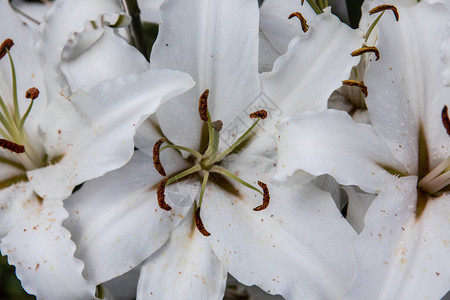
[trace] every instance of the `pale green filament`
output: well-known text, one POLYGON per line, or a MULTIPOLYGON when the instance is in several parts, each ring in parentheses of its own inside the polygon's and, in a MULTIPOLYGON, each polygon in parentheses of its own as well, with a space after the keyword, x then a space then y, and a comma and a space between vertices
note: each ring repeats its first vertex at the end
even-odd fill
POLYGON ((231 172, 221 166, 215 165, 210 170, 210 172, 213 172, 221 174, 230 178, 251 189, 254 190, 262 195, 264 195, 264 194, 261 190, 254 186, 241 179, 237 176, 231 172))
POLYGON ((324 12, 319 8, 319 7, 314 0, 307 0, 307 1, 311 7, 315 12, 318 15, 322 13, 324 12))
POLYGON ((375 20, 368 29, 364 37, 365 37, 365 42, 367 42, 370 36, 370 35, 375 27, 379 21, 380 19, 383 15, 385 11, 382 11, 381 13, 375 20))
POLYGON ((209 172, 207 171, 205 171, 202 183, 201 190, 198 203, 198 207, 201 207, 205 190, 206 189, 206 185, 209 177, 209 172))
POLYGON ((450 184, 450 157, 448 157, 424 177, 421 179, 418 185, 422 190, 430 194, 434 194, 438 192, 450 184))
POLYGON ((189 175, 201 170, 201 166, 197 164, 197 165, 194 166, 172 177, 167 181, 166 186, 173 182, 174 182, 183 178, 189 175))

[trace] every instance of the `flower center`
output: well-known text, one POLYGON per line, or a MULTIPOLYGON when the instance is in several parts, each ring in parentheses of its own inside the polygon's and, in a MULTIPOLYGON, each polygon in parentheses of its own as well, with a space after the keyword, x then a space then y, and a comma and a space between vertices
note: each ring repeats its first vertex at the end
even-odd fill
MULTIPOLYGON (((442 161, 442 162, 419 181, 418 186, 424 191, 431 195, 435 194, 443 190, 446 186, 450 184, 450 157, 448 157, 442 161)), ((448 114, 448 107, 444 106, 442 113, 442 122, 449 136, 450 136, 450 122, 448 114)))
POLYGON ((270 199, 268 187, 265 183, 258 181, 259 188, 245 181, 219 164, 225 157, 231 153, 248 137, 259 121, 267 117, 267 111, 261 110, 254 112, 248 116, 256 120, 234 143, 222 152, 218 153, 218 149, 220 138, 220 133, 223 123, 219 120, 212 122, 208 108, 207 100, 209 95, 209 90, 207 90, 199 97, 199 113, 200 119, 208 124, 208 133, 209 137, 208 146, 203 154, 189 148, 177 145, 167 145, 161 147, 167 140, 163 138, 156 142, 153 148, 153 161, 155 169, 164 177, 157 189, 157 193, 158 203, 161 208, 168 211, 172 209, 165 201, 164 191, 166 186, 194 173, 199 173, 202 178, 202 183, 199 197, 196 201, 196 209, 194 215, 194 221, 199 231, 206 236, 210 235, 203 224, 200 215, 200 210, 210 173, 217 173, 227 177, 259 193, 263 196, 263 204, 254 208, 254 211, 259 211, 265 209, 269 204, 270 199), (169 148, 185 151, 193 155, 196 159, 194 166, 171 177, 166 177, 166 173, 160 159, 160 152, 169 148))
POLYGON ((9 51, 14 44, 11 39, 6 39, 0 46, 0 59, 7 55, 10 61, 12 76, 12 81, 13 103, 12 107, 7 105, 0 95, 0 122, 2 126, 0 126, 0 147, 8 150, 15 154, 20 162, 20 164, 14 161, 4 157, 0 158, 0 163, 8 164, 23 170, 31 170, 43 166, 45 161, 31 145, 30 139, 24 129, 25 122, 30 114, 34 101, 39 96, 39 90, 34 87, 27 90, 25 97, 31 100, 27 110, 22 116, 20 115, 17 88, 16 74, 13 61, 9 51))

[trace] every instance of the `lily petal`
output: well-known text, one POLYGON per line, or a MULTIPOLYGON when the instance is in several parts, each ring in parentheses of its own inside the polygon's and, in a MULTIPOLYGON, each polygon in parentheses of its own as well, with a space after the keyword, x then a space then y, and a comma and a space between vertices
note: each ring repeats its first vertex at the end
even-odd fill
POLYGON ((272 72, 261 74, 263 93, 277 103, 286 116, 308 110, 322 110, 327 108, 327 101, 333 91, 342 85, 341 81, 349 76, 352 67, 358 63, 359 59, 351 56, 352 50, 359 48, 362 42, 361 37, 353 30, 343 23, 327 9, 324 14, 319 15, 310 29, 305 35, 295 37, 290 43, 286 54, 278 58, 274 65, 272 72))
POLYGON ((74 299, 95 299, 95 285, 85 280, 82 276, 83 263, 73 256, 76 247, 70 238, 70 233, 62 226, 62 222, 68 215, 60 200, 45 199, 41 205, 32 190, 29 186, 17 187, 28 196, 28 200, 24 201, 20 211, 16 216, 14 225, 8 233, 0 242, 1 250, 4 255, 8 255, 8 262, 16 266, 16 275, 20 279, 25 290, 29 293, 37 295, 39 299, 63 299, 70 295, 74 299))
POLYGON ((39 169, 27 172, 29 178, 37 193, 43 197, 50 195, 69 196, 73 187, 85 181, 102 175, 111 170, 121 167, 131 158, 133 151, 133 136, 137 127, 148 116, 155 111, 160 103, 177 95, 191 88, 194 84, 191 77, 184 73, 166 70, 151 70, 139 75, 130 75, 103 82, 93 88, 86 94, 80 92, 73 95, 70 100, 79 112, 73 112, 74 116, 55 116, 60 123, 51 118, 42 126, 46 137, 46 149, 65 149, 64 156, 58 163, 39 169), (85 119, 86 124, 80 124, 80 113, 85 119), (79 128, 74 128, 74 123, 79 124, 79 128))
POLYGON ((386 185, 395 180, 394 176, 385 169, 392 169, 401 172, 405 171, 400 163, 396 162, 389 150, 376 134, 370 125, 354 122, 346 112, 332 110, 327 110, 319 113, 308 112, 289 118, 284 119, 278 129, 280 137, 278 148, 278 170, 276 178, 282 180, 293 174, 297 170, 301 169, 314 175, 328 174, 332 176, 342 185, 357 185, 366 192, 373 193, 381 191, 386 185))
MULTIPOLYGON (((138 151, 127 165, 102 177, 85 183, 81 189, 68 199, 65 203, 71 217, 64 224, 73 233, 73 239, 78 245, 76 255, 82 259, 86 265, 84 275, 90 280, 101 283, 123 274, 138 265, 165 243, 172 229, 177 226, 192 204, 192 199, 186 199, 187 203, 183 207, 174 205, 182 202, 185 190, 173 191, 166 201, 174 208, 170 213, 160 209, 156 197, 156 188, 163 177, 154 169, 151 157, 138 151)), ((167 150, 162 153, 161 159, 166 162, 165 167, 168 174, 177 171, 185 165, 179 154, 172 150, 167 150)), ((171 193, 168 187, 166 194, 171 193)))
POLYGON ((258 23, 259 13, 257 1, 230 0, 226 1, 215 0, 189 1, 180 1, 168 0, 162 4, 160 11, 162 20, 159 33, 151 54, 151 66, 156 69, 166 68, 183 71, 191 75, 197 84, 194 89, 173 100, 170 105, 163 106, 157 110, 158 119, 166 137, 173 143, 195 149, 199 149, 203 123, 199 120, 198 111, 198 99, 205 89, 209 89, 210 93, 208 101, 209 109, 213 121, 219 119, 227 126, 236 116, 236 112, 243 112, 250 103, 255 100, 260 92, 260 85, 258 69, 258 23), (172 20, 177 20, 176 25, 172 20))
POLYGON ((350 244, 357 235, 341 215, 329 193, 320 190, 312 184, 298 184, 293 180, 279 185, 270 179, 274 172, 274 160, 258 156, 246 156, 241 154, 229 157, 229 170, 245 180, 252 179, 251 184, 258 179, 268 184, 270 195, 270 203, 266 209, 257 212, 252 209, 260 204, 262 196, 244 187, 233 184, 229 191, 210 184, 207 188, 202 207, 202 217, 205 227, 212 235, 206 238, 220 261, 224 263, 230 274, 245 285, 256 285, 271 294, 279 294, 288 299, 322 299, 337 298, 344 293, 351 283, 353 276, 354 261, 350 244))
POLYGON ((417 177, 411 176, 399 179, 385 191, 378 195, 369 209, 365 219, 366 227, 355 242, 355 247, 357 258, 355 280, 344 299, 441 299, 450 288, 450 269, 448 264, 442 263, 450 261, 449 243, 450 239, 450 224, 449 220, 450 204, 450 195, 446 193, 439 197, 429 200, 421 216, 417 218, 415 213, 417 198, 416 188, 417 177))
POLYGON ((445 86, 450 86, 450 23, 447 27, 446 31, 443 38, 442 43, 440 55, 441 55, 441 60, 445 63, 446 67, 442 74, 445 86))
POLYGON ((141 13, 140 17, 142 21, 147 22, 158 24, 159 24, 161 20, 160 16, 159 9, 164 0, 139 0, 138 2, 141 13))
POLYGON ((365 226, 364 219, 367 211, 376 196, 377 195, 364 193, 360 191, 355 187, 351 186, 347 186, 343 188, 348 196, 348 206, 346 218, 347 220, 352 226, 358 234, 361 233, 365 226))
POLYGON ((116 35, 111 28, 102 28, 95 30, 82 32, 75 35, 71 45, 69 53, 65 55, 61 64, 61 69, 67 80, 72 91, 81 90, 87 91, 102 81, 125 75, 136 73, 139 74, 148 70, 150 66, 143 55, 134 47, 130 45, 122 38, 116 35))
POLYGON ((222 265, 209 246, 207 241, 196 228, 192 219, 192 209, 187 215, 180 227, 175 230, 166 244, 149 258, 147 260, 142 267, 138 286, 137 299, 146 299, 150 298, 161 299, 216 299, 218 300, 223 299, 226 283, 227 273, 222 265))
POLYGON ((427 143, 431 169, 444 159, 449 156, 450 141, 441 121, 441 112, 445 104, 448 104, 448 97, 450 90, 442 84, 441 75, 444 65, 439 59, 439 51, 446 26, 450 18, 450 13, 439 5, 429 5, 425 1, 409 8, 398 7, 400 18, 399 23, 392 17, 382 17, 378 25, 379 29, 379 41, 376 47, 380 50, 381 57, 379 61, 371 63, 366 73, 364 82, 368 88, 369 95, 366 100, 367 105, 370 112, 370 119, 375 129, 394 155, 404 166, 410 174, 417 174, 419 136, 425 136, 427 143), (419 133, 421 126, 423 131, 419 133))

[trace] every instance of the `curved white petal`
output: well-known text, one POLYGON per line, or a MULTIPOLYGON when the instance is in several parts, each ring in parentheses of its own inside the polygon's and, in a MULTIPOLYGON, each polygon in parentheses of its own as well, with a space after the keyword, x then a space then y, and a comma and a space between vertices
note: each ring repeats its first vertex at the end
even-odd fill
POLYGON ((232 192, 224 190, 210 183, 206 191, 201 212, 204 225, 211 234, 207 239, 219 259, 236 279, 246 285, 257 285, 270 294, 280 294, 287 299, 322 299, 339 298, 350 285, 353 277, 354 261, 351 245, 356 233, 341 215, 329 193, 321 191, 312 184, 298 184, 292 180, 287 183, 279 184, 270 179, 275 170, 273 160, 257 156, 230 155, 228 169, 242 179, 255 185, 257 180, 267 183, 270 194, 270 204, 265 210, 253 212, 253 208, 262 203, 262 195, 234 182, 232 192))
POLYGON ((14 225, 5 237, 1 239, 0 243, 2 254, 7 255, 9 263, 15 265, 17 277, 21 280, 22 285, 27 292, 38 296, 38 299, 65 299, 69 294, 72 299, 95 299, 95 285, 85 280, 82 276, 83 263, 73 256, 76 246, 70 238, 70 233, 62 226, 62 222, 68 215, 60 200, 45 199, 41 205, 31 188, 17 187, 22 191, 26 193, 28 198, 22 205, 16 216, 14 225))
POLYGON ((365 226, 364 219, 367 211, 369 207, 377 195, 372 194, 363 193, 356 188, 357 187, 349 186, 343 187, 343 188, 347 194, 348 198, 348 205, 346 219, 352 226, 358 234, 361 233, 365 226))
POLYGON ((42 21, 46 12, 52 7, 52 2, 48 1, 44 3, 42 2, 34 2, 22 0, 15 0, 11 1, 11 5, 18 10, 17 14, 23 22, 27 23, 32 29, 37 31, 39 29, 39 25, 42 21))
POLYGON ((145 22, 156 23, 156 24, 160 23, 160 16, 159 9, 164 0, 139 0, 138 3, 141 12, 140 16, 141 20, 145 22))
POLYGON ((405 171, 400 163, 396 162, 389 150, 376 134, 371 126, 354 122, 348 114, 341 111, 327 110, 319 113, 308 112, 289 118, 284 119, 278 128, 280 138, 278 144, 278 169, 276 178, 282 180, 291 175, 297 170, 301 169, 314 175, 328 174, 333 176, 341 185, 357 185, 362 189, 368 192, 373 193, 381 191, 383 187, 396 179, 385 168, 393 169, 403 173, 405 171))
POLYGON ((66 196, 70 195, 73 187, 85 181, 102 175, 111 170, 121 167, 130 159, 133 152, 133 136, 136 129, 144 119, 156 110, 160 103, 177 95, 191 88, 194 83, 189 75, 179 72, 164 70, 151 70, 139 75, 130 75, 103 82, 93 88, 87 93, 80 92, 73 95, 70 99, 76 109, 75 120, 63 116, 59 116, 61 123, 56 123, 54 119, 50 119, 42 126, 46 137, 46 149, 57 148, 65 148, 64 156, 58 163, 39 169, 27 172, 29 178, 37 193, 43 197, 51 195, 66 196), (78 128, 73 125, 78 123, 78 128))
POLYGON ((439 197, 430 200, 418 219, 415 212, 417 199, 416 185, 418 177, 412 176, 397 180, 390 188, 378 195, 369 209, 365 219, 366 227, 355 242, 355 247, 357 258, 357 266, 354 283, 347 293, 346 299, 441 299, 450 288, 450 267, 447 263, 450 259, 449 243, 450 239, 450 195, 446 193, 439 197))
POLYGON ((125 300, 136 299, 137 291, 137 287, 140 274, 140 266, 137 266, 126 273, 120 276, 101 284, 101 286, 107 288, 111 295, 112 295, 112 299, 117 300, 125 300))
POLYGON ((361 46, 362 40, 356 32, 343 23, 327 9, 324 14, 319 15, 310 29, 306 34, 295 38, 290 43, 286 54, 278 58, 274 65, 272 72, 262 74, 261 79, 264 94, 278 105, 285 116, 308 110, 322 110, 327 108, 327 101, 333 91, 342 85, 341 81, 348 78, 352 67, 358 63, 359 58, 352 57, 350 53, 361 46))
POLYGON ((442 73, 444 83, 446 86, 450 86, 450 22, 446 29, 446 31, 443 37, 442 42, 440 53, 441 57, 441 59, 446 66, 445 70, 442 73))
POLYGON ((125 75, 136 73, 140 74, 148 70, 150 66, 143 55, 134 47, 130 45, 122 38, 115 34, 111 28, 101 28, 96 30, 82 32, 74 36, 74 38, 71 42, 70 50, 65 54, 61 63, 61 69, 67 80, 72 91, 82 90, 87 91, 102 81, 125 75))
POLYGON ((138 286, 137 295, 137 299, 150 299, 152 298, 166 300, 177 299, 204 299, 219 300, 223 299, 227 274, 226 271, 211 249, 206 238, 198 231, 193 223, 193 211, 191 210, 187 215, 180 227, 173 231, 168 242, 149 258, 142 266, 138 286))
POLYGON ((286 53, 289 43, 291 39, 303 33, 300 22, 297 18, 288 19, 290 14, 299 11, 310 25, 317 15, 312 8, 306 2, 304 5, 300 5, 300 1, 294 0, 265 0, 260 8, 260 29, 265 37, 266 37, 275 51, 280 55, 286 53))
POLYGON ((274 49, 267 38, 262 32, 260 29, 259 38, 259 72, 270 72, 276 59, 278 58, 280 54, 274 49))
MULTIPOLYGON (((90 280, 100 283, 121 275, 138 265, 166 242, 172 229, 177 226, 192 204, 192 198, 186 199, 185 193, 188 186, 174 184, 168 187, 181 188, 177 191, 168 188, 166 192, 166 202, 174 208, 170 213, 159 208, 156 196, 156 187, 163 178, 153 167, 152 158, 140 152, 136 152, 131 161, 121 169, 111 172, 100 178, 88 182, 65 203, 71 217, 64 224, 73 233, 73 239, 78 245, 76 255, 82 259, 85 263, 84 275, 90 280), (187 202, 185 206, 174 206, 180 204, 183 199, 187 202)), ((185 166, 179 154, 172 150, 163 151, 161 158, 169 175, 185 166)))
POLYGON ((398 23, 393 17, 388 15, 380 19, 379 26, 379 40, 377 45, 381 57, 379 61, 373 61, 366 73, 364 82, 368 88, 368 96, 366 100, 370 115, 371 121, 379 135, 390 149, 393 154, 411 174, 416 174, 418 165, 420 126, 423 126, 423 134, 427 143, 430 160, 430 167, 433 168, 440 162, 449 155, 450 141, 441 120, 441 110, 448 102, 449 89, 442 84, 441 75, 444 65, 439 59, 439 51, 443 34, 450 17, 450 13, 438 5, 429 5, 425 1, 409 8, 398 7, 400 18, 398 23))
POLYGON ((93 21, 102 16, 105 19, 114 22, 117 16, 124 13, 122 7, 120 0, 102 0, 96 1, 84 0, 80 1, 62 0, 54 3, 41 24, 41 33, 40 38, 36 46, 38 49, 42 60, 42 64, 46 71, 46 80, 49 96, 55 99, 65 86, 66 82, 59 68, 64 47, 73 33, 78 32, 83 30, 85 25, 88 21, 93 21))
POLYGON ((198 149, 202 132, 203 124, 198 115, 198 99, 205 89, 210 89, 208 104, 212 120, 223 120, 225 128, 236 116, 236 112, 244 112, 251 102, 255 100, 260 92, 260 85, 258 69, 258 20, 259 14, 257 1, 237 0, 222 1, 218 0, 185 1, 167 0, 160 8, 162 20, 159 33, 151 54, 151 67, 157 69, 166 68, 178 70, 189 73, 197 83, 195 88, 158 109, 157 114, 161 127, 166 137, 174 143, 188 147, 198 149))

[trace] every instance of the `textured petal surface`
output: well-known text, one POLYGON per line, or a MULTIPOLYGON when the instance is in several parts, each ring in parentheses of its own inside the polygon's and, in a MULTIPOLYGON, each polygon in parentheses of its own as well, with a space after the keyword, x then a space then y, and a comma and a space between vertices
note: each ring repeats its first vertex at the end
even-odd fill
POLYGON ((41 205, 29 185, 16 186, 23 193, 27 195, 28 199, 22 202, 21 208, 16 217, 14 225, 5 237, 0 240, 1 253, 8 256, 8 262, 16 266, 16 275, 20 279, 25 290, 29 293, 37 295, 39 299, 63 299, 70 295, 72 299, 95 299, 95 285, 85 280, 82 276, 83 263, 73 256, 76 247, 72 240, 69 231, 62 226, 62 222, 68 215, 60 200, 45 199, 41 205))
POLYGON ((343 188, 347 194, 348 198, 348 205, 346 219, 351 224, 358 234, 361 233, 365 226, 364 219, 367 211, 376 196, 377 195, 364 193, 360 191, 355 187, 351 186, 347 186, 343 188))
POLYGON ((209 246, 207 240, 196 228, 192 219, 193 212, 191 210, 183 221, 182 225, 175 230, 172 234, 169 241, 143 264, 139 281, 137 299, 165 299, 169 300, 174 299, 204 299, 219 300, 223 299, 225 288, 227 273, 209 246))
POLYGON ((191 88, 194 83, 189 75, 183 73, 166 70, 151 70, 142 74, 119 77, 109 81, 105 81, 91 89, 87 94, 80 92, 73 95, 70 99, 77 110, 73 120, 65 116, 59 116, 61 123, 56 123, 54 119, 49 119, 46 124, 46 148, 65 148, 64 157, 56 164, 43 168, 28 172, 29 178, 37 193, 43 197, 49 195, 68 196, 76 185, 85 181, 102 175, 111 170, 121 167, 130 159, 133 152, 133 136, 137 127, 148 116, 155 111, 160 103, 177 95, 191 88), (80 124, 76 128, 73 124, 80 124))
MULTIPOLYGON (((84 275, 90 280, 100 283, 123 274, 139 264, 165 243, 172 229, 177 226, 192 204, 192 199, 187 185, 170 185, 166 192, 166 202, 174 208, 170 213, 159 208, 156 197, 156 187, 162 179, 161 175, 157 173, 153 166, 152 158, 140 152, 136 152, 131 161, 121 169, 109 173, 101 178, 88 182, 65 203, 71 217, 64 223, 73 235, 73 239, 78 245, 76 256, 81 258, 86 264, 84 275), (183 200, 186 204, 181 206, 183 200)), ((166 162, 165 167, 169 175, 185 166, 179 154, 171 150, 162 152, 161 160, 166 162)))
POLYGON ((286 54, 278 58, 271 73, 265 73, 261 76, 262 80, 263 93, 269 98, 275 101, 285 115, 289 115, 308 110, 322 110, 327 108, 327 102, 329 97, 334 90, 341 86, 341 81, 348 78, 352 67, 358 63, 359 58, 355 58, 350 55, 352 51, 360 47, 362 41, 357 32, 340 22, 328 9, 324 14, 319 15, 307 33, 292 40, 286 54))
POLYGON ((433 168, 445 158, 449 156, 450 141, 441 121, 441 112, 444 105, 449 103, 448 97, 450 90, 442 84, 441 75, 445 65, 439 60, 439 51, 443 35, 450 18, 450 13, 439 5, 429 5, 425 1, 409 8, 398 7, 400 19, 397 23, 393 17, 381 18, 379 25, 379 40, 377 45, 381 56, 380 60, 372 62, 365 76, 365 83, 368 88, 369 95, 366 100, 372 123, 376 130, 395 156, 411 174, 417 174, 419 146, 419 127, 423 126, 423 134, 426 138, 430 160, 430 167, 433 168))
POLYGON ((404 173, 401 163, 396 162, 386 145, 380 140, 371 126, 354 122, 347 113, 333 110, 328 110, 319 113, 307 112, 291 118, 285 118, 278 128, 280 137, 278 144, 279 153, 277 179, 283 179, 292 174, 297 170, 301 169, 314 175, 328 174, 333 176, 342 185, 357 185, 362 189, 368 192, 373 193, 381 191, 384 187, 396 178, 384 169, 388 167, 404 173))
POLYGON ((280 185, 270 179, 275 171, 274 160, 258 156, 241 155, 228 158, 228 169, 242 179, 255 185, 255 181, 260 180, 267 184, 270 194, 270 204, 265 210, 253 212, 253 208, 261 204, 262 196, 251 190, 233 182, 229 190, 224 190, 213 184, 208 186, 202 208, 202 217, 205 227, 211 234, 208 241, 221 262, 225 264, 229 273, 242 283, 248 285, 256 285, 271 294, 280 294, 287 299, 320 299, 335 298, 344 293, 351 283, 353 276, 354 261, 351 245, 356 233, 341 215, 329 193, 320 190, 311 184, 299 185, 294 180, 280 185))
POLYGON ((442 74, 444 83, 446 86, 450 86, 450 24, 448 25, 442 41, 440 56, 441 54, 441 60, 445 63, 446 67, 442 74))
POLYGON ((151 54, 151 66, 156 69, 167 68, 189 73, 197 83, 195 88, 179 97, 172 102, 158 109, 157 116, 165 136, 174 143, 195 149, 199 148, 203 124, 198 115, 198 99, 205 89, 210 89, 208 103, 212 120, 223 120, 225 128, 236 117, 237 113, 244 112, 249 104, 260 94, 260 86, 258 70, 258 24, 259 14, 257 1, 236 0, 224 1, 219 0, 183 1, 168 0, 161 7, 161 13, 162 21, 158 37, 151 54))
POLYGON ((61 64, 61 68, 70 86, 72 91, 81 90, 87 91, 97 84, 104 80, 111 79, 115 77, 136 73, 143 73, 151 67, 143 55, 134 47, 128 44, 125 40, 114 33, 112 29, 108 28, 101 28, 96 30, 82 32, 74 36, 69 53, 65 54, 61 64))
POLYGON ((355 242, 355 247, 357 258, 357 266, 354 283, 344 299, 440 299, 450 289, 450 267, 447 263, 450 259, 449 243, 450 239, 450 196, 446 193, 439 197, 429 200, 421 216, 417 220, 415 211, 417 199, 416 186, 416 177, 412 176, 399 179, 390 188, 378 195, 369 209, 365 219, 366 227, 355 242))

